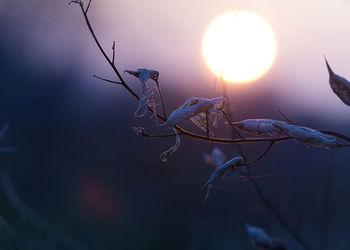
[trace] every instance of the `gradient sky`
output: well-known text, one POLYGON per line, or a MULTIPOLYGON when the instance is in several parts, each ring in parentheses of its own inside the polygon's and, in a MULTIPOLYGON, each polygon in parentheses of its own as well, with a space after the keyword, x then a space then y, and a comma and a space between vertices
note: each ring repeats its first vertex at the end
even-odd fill
MULTIPOLYGON (((215 77, 205 65, 201 52, 201 42, 206 28, 214 18, 226 12, 239 9, 255 12, 269 22, 275 32, 278 47, 276 61, 265 76, 245 86, 230 85, 229 91, 249 95, 257 91, 265 91, 273 93, 284 109, 301 109, 305 112, 321 112, 337 119, 347 119, 348 109, 332 92, 328 83, 328 75, 322 56, 326 55, 335 72, 350 79, 350 50, 346 49, 350 45, 349 25, 350 1, 343 0, 305 1, 250 0, 240 1, 225 0, 213 1, 169 1, 151 0, 147 1, 133 0, 94 0, 90 10, 90 17, 97 34, 105 47, 110 48, 113 40, 117 42, 117 57, 120 70, 144 67, 160 70, 163 87, 175 87, 192 95, 204 89, 208 91, 208 96, 215 96, 215 77)), ((65 70, 71 66, 79 65, 76 74, 87 77, 95 73, 106 74, 110 71, 93 43, 77 6, 68 6, 65 1, 48 1, 35 0, 30 2, 2 0, 0 4, 0 16, 7 16, 12 29, 17 30, 6 37, 10 45, 23 51, 23 60, 27 60, 29 66, 39 68, 46 67, 57 70, 65 70)))

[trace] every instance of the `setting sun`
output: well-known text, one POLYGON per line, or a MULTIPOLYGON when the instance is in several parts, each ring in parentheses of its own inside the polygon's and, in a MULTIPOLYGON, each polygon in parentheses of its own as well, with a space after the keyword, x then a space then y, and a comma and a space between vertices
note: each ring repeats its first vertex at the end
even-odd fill
POLYGON ((238 83, 245 83, 256 79, 263 75, 271 66, 275 58, 276 52, 276 40, 271 27, 265 20, 253 13, 245 11, 239 11, 237 12, 229 12, 222 15, 217 18, 210 24, 205 33, 202 45, 202 50, 205 61, 207 65, 210 69, 217 77, 229 82, 238 83))

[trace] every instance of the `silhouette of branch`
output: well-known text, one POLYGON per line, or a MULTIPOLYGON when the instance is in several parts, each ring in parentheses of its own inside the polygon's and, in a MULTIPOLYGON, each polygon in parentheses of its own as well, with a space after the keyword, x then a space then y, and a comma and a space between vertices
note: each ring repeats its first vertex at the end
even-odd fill
POLYGON ((280 114, 288 123, 292 125, 297 125, 289 119, 279 108, 278 110, 277 110, 280 114))
POLYGON ((161 90, 160 85, 157 79, 156 83, 158 91, 162 105, 164 119, 165 121, 167 120, 167 116, 165 106, 165 104, 162 91, 161 90))
POLYGON ((122 83, 120 82, 115 81, 103 78, 96 75, 93 75, 93 77, 94 77, 101 80, 111 83, 122 85, 122 83))

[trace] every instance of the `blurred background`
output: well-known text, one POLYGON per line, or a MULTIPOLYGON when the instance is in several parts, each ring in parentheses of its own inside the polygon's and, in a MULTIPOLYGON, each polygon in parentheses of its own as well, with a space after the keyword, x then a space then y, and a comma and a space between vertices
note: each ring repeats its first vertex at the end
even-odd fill
MULTIPOLYGON (((91 76, 95 74, 112 79, 116 78, 94 43, 77 5, 68 5, 68 1, 18 0, 0 0, 0 125, 10 121, 11 127, 0 145, 17 147, 15 154, 1 154, 1 167, 10 173, 14 189, 22 201, 51 225, 87 249, 174 249, 199 250, 253 249, 244 228, 245 221, 263 228, 271 235, 282 238, 289 249, 301 249, 297 242, 281 227, 259 199, 250 182, 244 178, 219 183, 222 188, 213 190, 206 205, 202 204, 205 192, 200 189, 214 169, 204 162, 203 154, 218 146, 230 158, 238 155, 235 145, 218 145, 182 137, 180 150, 165 163, 160 162, 159 154, 173 144, 175 138, 151 139, 138 136, 132 131, 131 126, 143 126, 153 133, 168 133, 167 129, 159 129, 147 115, 141 119, 133 117, 138 104, 122 87, 97 80, 91 76)), ((269 22, 275 33, 278 47, 276 60, 267 74, 255 81, 245 85, 228 85, 227 89, 235 119, 262 118, 283 119, 276 110, 280 109, 295 123, 313 128, 334 130, 349 135, 350 111, 331 90, 323 57, 324 54, 335 72, 350 79, 349 20, 350 2, 345 0, 304 1, 250 0, 187 1, 93 0, 89 14, 94 29, 106 51, 111 54, 112 41, 116 40, 116 61, 120 71, 144 67, 160 71, 160 83, 163 89, 168 113, 190 97, 215 97, 222 94, 219 82, 206 66, 201 53, 201 42, 206 28, 215 17, 232 10, 246 10, 254 12, 269 22)), ((300 234, 312 245, 319 245, 323 209, 322 204, 328 167, 334 163, 332 195, 330 203, 331 215, 329 249, 349 249, 350 209, 349 149, 340 149, 333 152, 317 149, 293 142, 284 142, 275 146, 269 154, 252 169, 265 193, 292 225, 301 217, 300 234)), ((0 196, 0 212, 15 232, 21 249, 70 249, 66 245, 47 232, 38 228, 12 206, 2 190, 0 196)), ((264 150, 264 145, 245 145, 243 149, 251 160, 264 150)), ((135 91, 139 93, 139 84, 136 78, 125 74, 125 79, 135 91)), ((220 126, 218 133, 222 135, 231 133, 228 127, 220 126)), ((184 125, 200 132, 188 124, 184 125)))

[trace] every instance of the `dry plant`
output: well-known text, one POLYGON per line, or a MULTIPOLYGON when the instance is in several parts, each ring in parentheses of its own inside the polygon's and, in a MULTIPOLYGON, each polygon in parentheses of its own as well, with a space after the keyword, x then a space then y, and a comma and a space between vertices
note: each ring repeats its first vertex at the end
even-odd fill
MULTIPOLYGON (((350 137, 337 132, 328 130, 319 130, 297 125, 288 119, 283 113, 279 111, 286 121, 280 121, 268 119, 250 119, 242 121, 232 121, 232 112, 224 106, 229 102, 224 84, 223 87, 223 97, 219 96, 213 99, 192 97, 168 116, 165 107, 165 102, 158 79, 159 71, 142 68, 135 71, 131 70, 124 70, 140 80, 141 91, 138 95, 127 83, 115 64, 116 47, 113 41, 111 58, 100 43, 92 27, 88 14, 91 4, 91 0, 85 5, 82 0, 73 0, 68 4, 76 4, 80 9, 88 29, 99 50, 115 74, 116 80, 108 79, 94 75, 98 79, 121 86, 140 102, 134 116, 138 117, 143 116, 149 111, 157 127, 167 126, 173 131, 168 134, 151 134, 143 127, 133 127, 134 131, 141 136, 152 138, 176 137, 174 145, 161 154, 161 160, 165 161, 179 149, 181 135, 198 140, 222 144, 232 144, 237 145, 239 155, 235 155, 225 162, 223 154, 218 149, 211 154, 206 156, 206 160, 217 167, 202 188, 207 188, 205 202, 214 183, 218 179, 230 172, 236 172, 246 177, 252 184, 259 198, 274 216, 282 227, 305 249, 327 248, 329 208, 328 207, 330 196, 331 178, 327 179, 325 202, 325 216, 320 247, 316 247, 299 234, 299 226, 293 226, 268 198, 255 180, 251 171, 248 167, 252 166, 265 157, 274 145, 286 141, 297 141, 315 147, 332 150, 350 146, 350 137), (266 149, 255 159, 247 160, 239 144, 252 144, 267 143, 266 149), (219 121, 225 119, 224 123, 232 128, 232 135, 225 137, 216 137, 214 131, 219 121), (196 133, 183 127, 182 123, 188 120, 203 130, 203 134, 196 133), (155 102, 154 91, 159 93, 160 105, 155 102), (242 132, 254 137, 243 137, 242 132), (156 82, 153 88, 150 80, 156 82), (157 109, 158 105, 162 108, 161 112, 157 109)), ((255 246, 264 249, 286 249, 280 239, 270 238, 264 230, 247 224, 248 233, 255 246)), ((327 66, 330 76, 330 84, 332 89, 345 104, 350 105, 350 83, 345 79, 335 74, 326 61, 327 66)))

